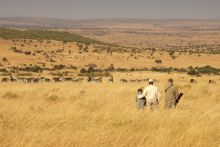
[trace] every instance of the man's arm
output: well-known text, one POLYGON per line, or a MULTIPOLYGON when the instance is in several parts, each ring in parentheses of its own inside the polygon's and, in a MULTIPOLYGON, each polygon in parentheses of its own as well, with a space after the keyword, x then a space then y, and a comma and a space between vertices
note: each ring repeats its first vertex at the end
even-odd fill
POLYGON ((142 97, 146 97, 148 89, 146 87, 143 92, 142 97))
POLYGON ((178 88, 176 86, 175 89, 176 99, 178 99, 179 95, 178 88))
POLYGON ((159 88, 158 91, 158 95, 157 93, 158 97, 158 102, 160 102, 161 95, 159 91, 159 88))

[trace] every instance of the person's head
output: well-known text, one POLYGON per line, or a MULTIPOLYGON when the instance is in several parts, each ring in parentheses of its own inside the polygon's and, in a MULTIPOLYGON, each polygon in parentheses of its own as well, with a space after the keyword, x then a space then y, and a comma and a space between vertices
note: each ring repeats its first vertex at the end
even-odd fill
POLYGON ((137 92, 142 93, 143 91, 140 87, 137 92))
POLYGON ((149 82, 148 80, 149 85, 153 85, 154 81, 153 79, 149 79, 149 82))
POLYGON ((173 84, 173 79, 171 78, 169 78, 168 81, 169 84, 173 84))

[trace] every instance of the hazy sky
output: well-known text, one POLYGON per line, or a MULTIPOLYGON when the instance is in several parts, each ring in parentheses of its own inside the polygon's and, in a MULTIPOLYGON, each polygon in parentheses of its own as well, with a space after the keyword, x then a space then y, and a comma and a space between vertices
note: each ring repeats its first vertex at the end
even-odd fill
POLYGON ((147 18, 151 19, 168 18, 199 18, 201 19, 220 18, 220 0, 0 0, 0 17, 22 17, 26 16, 31 17, 48 17, 57 18, 80 19, 107 18, 147 18))

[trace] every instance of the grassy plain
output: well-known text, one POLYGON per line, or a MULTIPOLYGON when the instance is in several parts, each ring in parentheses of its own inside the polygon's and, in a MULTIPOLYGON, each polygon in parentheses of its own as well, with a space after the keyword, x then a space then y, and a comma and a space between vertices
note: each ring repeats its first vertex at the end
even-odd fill
MULTIPOLYGON (((220 75, 204 75, 197 77, 175 72, 168 73, 148 72, 141 72, 113 72, 114 82, 109 84, 108 77, 103 77, 103 83, 88 83, 85 79, 81 82, 41 83, 25 83, 13 82, 0 83, 0 146, 7 147, 15 146, 24 147, 40 146, 47 147, 76 147, 176 147, 220 147, 220 95, 219 91, 220 85, 220 75), (138 111, 135 104, 136 89, 145 87, 148 83, 121 83, 120 79, 134 80, 152 78, 158 80, 156 84, 160 89, 162 96, 158 111, 152 113, 148 110, 138 111), (175 110, 164 110, 164 85, 169 77, 173 78, 180 91, 185 94, 175 110), (192 77, 199 83, 193 84, 189 82, 192 77), (216 84, 208 84, 208 80, 216 81, 216 84)), ((140 21, 134 20, 124 21, 111 20, 101 21, 91 21, 79 22, 76 28, 56 29, 50 29, 55 30, 72 32, 108 43, 120 45, 112 54, 106 51, 108 47, 91 43, 87 44, 81 43, 81 50, 78 42, 54 41, 46 32, 47 40, 36 40, 38 36, 33 38, 7 39, 0 39, 0 79, 13 75, 19 78, 40 77, 60 77, 67 71, 71 73, 67 77, 77 77, 80 69, 87 68, 89 64, 96 65, 100 69, 105 69, 113 64, 115 68, 138 68, 167 67, 186 68, 190 66, 201 67, 208 65, 220 69, 220 63, 220 42, 219 21, 182 20, 140 21), (21 68, 38 66, 46 70, 40 72, 15 70, 21 68), (121 51, 125 49, 138 48, 143 52, 131 52, 121 51), (65 69, 50 70, 56 65, 64 65, 65 69), (69 65, 76 66, 78 70, 68 69, 69 65), (170 56, 170 51, 174 51, 175 59, 170 56), (154 63, 156 59, 162 60, 161 64, 154 63), (183 53, 177 50, 187 48, 183 53), (146 48, 155 48, 154 52, 146 48), (99 48, 99 52, 93 51, 99 48)), ((112 45, 109 51, 113 50, 112 45)), ((79 39, 85 41, 85 38, 79 39)))
POLYGON ((162 99, 158 111, 152 113, 148 110, 140 111, 136 110, 134 98, 137 88, 146 86, 146 83, 121 83, 117 80, 121 78, 131 79, 140 77, 139 73, 115 73, 116 82, 112 83, 105 82, 101 84, 84 82, 80 83, 44 83, 34 84, 12 83, 0 83, 0 128, 1 132, 0 139, 0 146, 45 146, 49 147, 72 146, 97 146, 108 147, 117 146, 132 147, 136 146, 143 147, 159 147, 163 146, 176 147, 188 147, 192 146, 201 147, 219 147, 220 129, 220 99, 219 86, 220 80, 218 76, 210 77, 218 83, 216 84, 207 85, 207 80, 211 78, 207 76, 196 78, 199 84, 189 84, 190 77, 185 75, 152 73, 147 72, 142 74, 143 77, 148 77, 158 79, 157 85, 160 89, 162 94, 162 99), (165 80, 169 77, 173 77, 180 90, 184 95, 178 106, 175 110, 163 110, 164 100, 164 88, 165 80))

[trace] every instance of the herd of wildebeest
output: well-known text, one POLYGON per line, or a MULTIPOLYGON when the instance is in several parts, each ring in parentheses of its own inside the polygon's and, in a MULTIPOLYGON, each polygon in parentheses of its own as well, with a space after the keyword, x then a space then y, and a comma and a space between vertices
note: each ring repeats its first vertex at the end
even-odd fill
MULTIPOLYGON (((75 78, 77 77, 71 78, 73 77, 57 77, 51 78, 41 77, 35 78, 31 77, 27 78, 23 78, 12 76, 8 77, 5 77, 1 79, 1 82, 5 83, 7 82, 11 82, 28 83, 42 83, 49 82, 47 83, 54 82, 80 82, 84 81, 89 82, 101 83, 103 82, 103 78, 101 77, 97 78, 93 77, 86 77, 88 78, 79 77, 75 78)), ((129 80, 125 79, 120 79, 119 82, 124 83, 129 83, 127 82, 134 83, 146 82, 150 79, 148 78, 146 79, 133 79, 129 80)), ((115 81, 112 75, 111 77, 107 79, 108 82, 113 83, 115 81)), ((198 82, 194 79, 190 79, 189 82, 190 83, 195 84, 198 82)), ((217 81, 211 80, 206 81, 210 84, 215 84, 216 82, 217 81)), ((154 79, 155 82, 159 82, 158 80, 154 79)))

